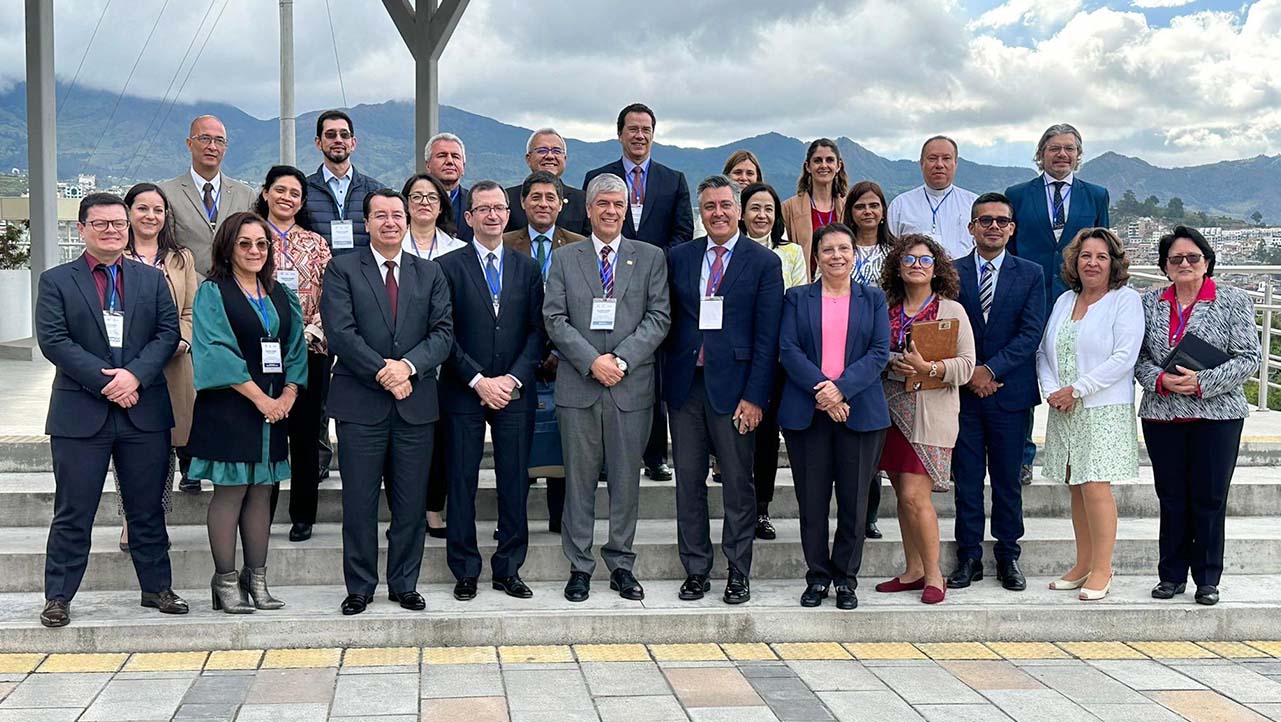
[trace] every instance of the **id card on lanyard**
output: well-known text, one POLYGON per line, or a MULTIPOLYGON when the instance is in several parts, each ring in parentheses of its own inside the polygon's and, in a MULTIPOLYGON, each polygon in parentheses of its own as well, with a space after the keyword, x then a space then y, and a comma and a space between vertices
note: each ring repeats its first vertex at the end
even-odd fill
POLYGON ((723 323, 724 297, 715 295, 724 276, 724 270, 728 265, 734 251, 730 251, 724 254, 722 269, 719 274, 714 274, 711 268, 711 261, 705 258, 705 262, 709 267, 709 285, 711 289, 711 293, 702 297, 700 301, 699 318, 699 330, 722 330, 723 323))
MULTIPOLYGON (((283 373, 283 355, 280 340, 274 336, 264 335, 260 340, 261 365, 263 374, 274 374, 283 373)), ((267 307, 269 300, 262 292, 261 285, 256 282, 257 297, 251 297, 245 292, 260 317, 265 335, 270 333, 270 325, 267 307)))
POLYGON ((108 286, 107 290, 108 308, 102 312, 110 348, 123 348, 124 317, 119 308, 117 288, 118 275, 120 268, 116 265, 106 266, 108 277, 108 286))
POLYGON ((280 238, 280 255, 287 263, 276 268, 274 275, 277 281, 297 294, 299 290, 300 276, 297 265, 288 250, 287 241, 287 235, 295 226, 282 231, 269 221, 268 223, 280 238))

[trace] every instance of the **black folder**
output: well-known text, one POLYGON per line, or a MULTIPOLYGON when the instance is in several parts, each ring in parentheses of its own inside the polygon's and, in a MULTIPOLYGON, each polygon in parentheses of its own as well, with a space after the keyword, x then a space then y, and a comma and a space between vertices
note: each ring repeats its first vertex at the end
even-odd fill
POLYGON ((1163 371, 1170 373, 1177 373, 1176 366, 1180 366, 1195 371, 1201 371, 1219 366, 1229 360, 1229 356, 1222 350, 1210 344, 1201 338, 1190 332, 1186 332, 1181 340, 1170 353, 1162 367, 1163 371))

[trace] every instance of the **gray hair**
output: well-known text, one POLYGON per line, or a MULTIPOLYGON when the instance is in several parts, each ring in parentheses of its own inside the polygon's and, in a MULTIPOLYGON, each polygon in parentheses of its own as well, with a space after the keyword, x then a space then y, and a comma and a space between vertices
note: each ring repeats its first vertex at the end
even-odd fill
POLYGON ((1038 170, 1044 171, 1042 157, 1045 148, 1051 138, 1058 135, 1069 134, 1075 136, 1078 156, 1073 171, 1079 168, 1083 151, 1083 141, 1080 133, 1072 124, 1062 123, 1053 125, 1046 129, 1038 142, 1034 158, 1034 162, 1038 170))
POLYGON ((590 206, 601 193, 611 193, 620 192, 626 194, 628 190, 625 182, 619 176, 609 173, 604 173, 597 176, 589 182, 585 191, 587 202, 590 206))
POLYGON ((925 151, 929 144, 935 141, 941 140, 946 141, 951 144, 952 147, 957 160, 959 160, 959 148, 955 140, 945 135, 935 135, 925 140, 921 148, 920 159, 923 161, 925 157, 925 151))
POLYGON ((532 152, 534 147, 534 142, 536 138, 542 135, 553 135, 560 139, 563 148, 565 145, 564 137, 556 130, 550 127, 545 127, 534 130, 527 142, 526 151, 527 154, 532 152))
POLYGON ((458 144, 462 155, 463 161, 466 162, 466 153, 465 146, 461 138, 453 133, 445 132, 440 132, 430 138, 424 148, 424 161, 430 160, 431 149, 434 144, 439 141, 450 141, 458 144))
MULTIPOLYGON (((733 191, 737 191, 738 187, 730 178, 723 174, 714 174, 706 178, 698 184, 696 191, 696 197, 701 198, 702 193, 708 190, 723 188, 729 188, 733 191)), ((741 200, 738 192, 732 192, 731 195, 733 197, 735 204, 741 206, 741 200)))

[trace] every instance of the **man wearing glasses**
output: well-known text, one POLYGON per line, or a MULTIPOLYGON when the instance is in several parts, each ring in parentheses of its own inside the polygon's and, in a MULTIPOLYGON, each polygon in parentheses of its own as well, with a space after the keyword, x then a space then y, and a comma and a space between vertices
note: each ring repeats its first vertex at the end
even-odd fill
POLYGON ((350 161, 357 144, 352 119, 340 110, 326 110, 317 117, 315 144, 323 157, 322 165, 307 180, 309 188, 306 205, 312 224, 312 229, 327 239, 334 257, 360 248, 367 248, 370 242, 362 209, 365 195, 384 187, 381 182, 356 170, 350 161))
POLYGON ((192 120, 186 144, 191 156, 190 172, 159 184, 171 201, 171 209, 177 241, 192 251, 197 271, 204 275, 209 273, 211 262, 210 252, 214 234, 221 220, 238 212, 251 210, 255 195, 248 185, 230 178, 221 172, 221 167, 228 145, 228 134, 222 122, 212 115, 204 115, 192 120))
POLYGON ((1034 358, 1042 335, 1045 313, 1044 280, 1040 265, 1007 252, 1007 245, 1016 228, 1011 200, 997 192, 978 196, 972 207, 969 227, 976 249, 954 262, 961 286, 960 298, 974 333, 976 369, 961 394, 960 429, 953 454, 956 508, 955 529, 958 563, 947 581, 949 588, 964 588, 983 578, 982 543, 984 532, 984 477, 990 476, 992 499, 991 530, 995 539, 996 577, 1006 590, 1023 591, 1027 582, 1018 562, 1023 525, 1020 474, 1025 436, 1035 406, 1040 402, 1034 358))
MULTIPOLYGON (((545 171, 562 180, 567 166, 568 155, 564 139, 555 129, 549 127, 535 130, 527 142, 526 162, 531 172, 545 171)), ((584 237, 590 234, 591 230, 586 211, 586 200, 584 190, 563 185, 564 192, 561 196, 562 205, 556 221, 558 227, 584 237)), ((505 231, 511 232, 525 229, 529 223, 523 204, 522 185, 518 184, 506 189, 507 202, 511 210, 505 231)))

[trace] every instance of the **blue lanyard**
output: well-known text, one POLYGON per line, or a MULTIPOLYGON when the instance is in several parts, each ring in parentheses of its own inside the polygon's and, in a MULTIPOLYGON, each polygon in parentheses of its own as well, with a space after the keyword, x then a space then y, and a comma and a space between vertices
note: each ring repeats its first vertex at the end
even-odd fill
MULTIPOLYGON (((734 250, 727 250, 724 255, 722 263, 721 273, 713 275, 713 271, 712 267, 713 261, 705 256, 705 262, 707 265, 710 284, 712 288, 711 295, 715 295, 718 290, 731 257, 734 250)), ((710 252, 714 254, 714 251, 707 251, 710 252)))
MULTIPOLYGON (((1193 311, 1198 301, 1194 300, 1190 306, 1185 310, 1180 310, 1177 315, 1179 319, 1176 327, 1174 328, 1172 336, 1172 343, 1176 344, 1181 340, 1188 325, 1193 311)), ((1176 309, 1178 308, 1177 295, 1174 304, 1176 309)))
POLYGON ((220 184, 219 187, 213 198, 213 205, 211 209, 204 209, 209 223, 215 223, 214 219, 217 217, 220 203, 221 189, 220 184))
MULTIPOLYGON (((551 261, 551 243, 550 239, 544 242, 548 245, 548 247, 542 263, 541 273, 544 280, 547 278, 551 261)), ((541 249, 541 244, 538 245, 541 249)))
MULTIPOLYGON (((412 231, 409 231, 412 249, 419 258, 423 257, 412 231)), ((427 257, 430 261, 435 259, 433 258, 437 245, 437 237, 434 233, 427 257)))
POLYGON ((268 220, 267 223, 279 237, 281 250, 282 255, 289 261, 291 269, 296 267, 294 260, 287 250, 287 234, 297 226, 296 222, 287 229, 282 230, 268 220))
POLYGON ((935 297, 932 293, 925 301, 915 314, 909 319, 906 315, 902 305, 899 306, 900 329, 898 335, 897 344, 898 348, 903 349, 906 336, 918 318, 923 314, 933 301, 935 297))
POLYGON ((930 198, 928 193, 923 188, 923 193, 925 193, 927 204, 930 208, 932 216, 932 230, 937 229, 937 214, 942 206, 955 190, 955 185, 943 197, 938 205, 936 206, 930 203, 930 198))
MULTIPOLYGON (((261 286, 257 278, 255 281, 257 297, 251 296, 248 291, 241 285, 241 289, 254 305, 261 319, 265 333, 270 333, 270 326, 268 317, 267 300, 263 294, 261 286)), ((238 279, 236 284, 240 285, 238 279)))
MULTIPOLYGON (((1056 205, 1053 200, 1053 182, 1045 184, 1045 189, 1047 196, 1047 203, 1050 207, 1050 219, 1052 224, 1059 212, 1069 207, 1069 200, 1073 185, 1068 183, 1065 188, 1061 193, 1062 197, 1062 202, 1056 205)), ((1066 213, 1064 213, 1064 218, 1066 222, 1066 213)))
POLYGON ((111 313, 117 313, 117 307, 118 303, 117 296, 117 281, 119 270, 119 265, 113 264, 105 267, 109 278, 108 289, 108 311, 111 313))
POLYGON ((813 211, 818 215, 820 224, 814 228, 815 231, 835 221, 835 205, 833 202, 833 208, 825 216, 823 212, 818 210, 812 195, 810 195, 811 206, 813 211))
POLYGON ((486 282, 491 294, 494 303, 497 304, 501 293, 503 268, 505 264, 506 254, 499 254, 499 259, 497 268, 498 276, 497 284, 490 280, 488 272, 488 263, 487 258, 483 256, 477 250, 477 254, 480 259, 486 282))
MULTIPOLYGON (((153 267, 158 268, 162 265, 163 257, 159 249, 158 250, 150 263, 153 267)), ((145 259, 135 250, 130 252, 134 259, 140 262, 145 262, 145 259)))

